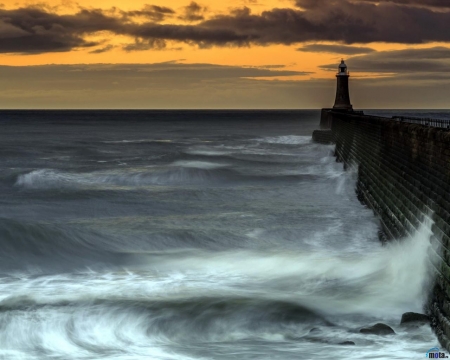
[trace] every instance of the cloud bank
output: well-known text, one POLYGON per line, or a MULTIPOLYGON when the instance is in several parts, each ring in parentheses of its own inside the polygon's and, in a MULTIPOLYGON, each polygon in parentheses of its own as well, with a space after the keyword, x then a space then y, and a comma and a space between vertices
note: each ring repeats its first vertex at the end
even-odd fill
MULTIPOLYGON (((174 62, 156 64, 84 65, 56 65, 16 67, 0 66, 0 108, 22 108, 41 109, 60 108, 73 109, 77 108, 146 109, 193 109, 204 108, 211 109, 244 108, 248 109, 319 108, 332 106, 335 94, 335 78, 290 81, 266 80, 280 76, 301 75, 300 73, 280 69, 221 66, 209 64, 182 64, 174 62)), ((448 108, 448 95, 450 91, 450 73, 435 72, 433 77, 428 73, 409 74, 401 73, 395 77, 357 79, 355 76, 351 78, 350 92, 353 104, 359 108, 448 108)), ((371 66, 370 59, 372 55, 367 55, 364 64, 362 56, 359 65, 355 56, 350 63, 363 69, 371 66)), ((400 60, 402 56, 393 53, 391 58, 400 60)))
POLYGON ((350 55, 370 53, 376 51, 369 47, 348 46, 336 44, 332 45, 324 44, 309 44, 297 49, 297 51, 306 52, 329 53, 346 55, 350 55))
POLYGON ((189 3, 179 15, 172 8, 148 5, 141 9, 125 12, 118 9, 111 11, 96 9, 82 9, 73 14, 59 14, 43 7, 25 7, 14 9, 0 9, 0 53, 21 53, 26 54, 63 51, 68 51, 75 48, 86 48, 96 46, 99 42, 85 40, 87 36, 107 32, 114 35, 124 35, 133 39, 127 46, 128 51, 166 48, 166 41, 183 43, 205 48, 213 46, 243 46, 281 44, 288 45, 305 42, 320 41, 338 42, 344 44, 380 42, 415 44, 437 41, 450 41, 450 3, 446 0, 296 0, 296 8, 277 8, 254 15, 248 7, 231 10, 229 13, 205 18, 205 8, 195 2, 189 3), (169 23, 174 19, 178 19, 178 23, 169 23))
MULTIPOLYGON (((387 73, 399 76, 403 74, 417 80, 419 76, 431 78, 436 77, 450 77, 450 48, 444 47, 431 47, 431 48, 373 52, 369 54, 351 57, 347 61, 351 71, 382 73, 387 73)), ((336 71, 336 64, 328 64, 319 67, 326 70, 336 71)))
MULTIPOLYGON (((298 107, 298 99, 299 95, 294 82, 257 80, 275 78, 282 76, 300 76, 305 73, 269 66, 258 68, 252 67, 224 66, 209 64, 184 64, 174 61, 165 63, 147 64, 118 64, 19 66, 0 66, 0 108, 112 108, 147 108, 154 109, 169 108, 275 108, 298 107)), ((305 106, 312 101, 311 87, 305 81, 305 106)), ((318 97, 323 99, 327 96, 323 94, 318 97)))

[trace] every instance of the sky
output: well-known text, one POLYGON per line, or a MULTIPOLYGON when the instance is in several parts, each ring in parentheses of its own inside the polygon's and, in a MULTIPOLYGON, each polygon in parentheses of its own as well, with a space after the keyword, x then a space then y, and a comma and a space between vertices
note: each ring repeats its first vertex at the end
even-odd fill
POLYGON ((345 59, 350 71, 350 96, 355 109, 410 109, 421 108, 450 109, 450 0, 201 0, 197 1, 173 0, 4 0, 0 5, 0 108, 121 108, 154 109, 233 108, 312 109, 333 106, 335 92, 335 74, 341 58, 345 59))

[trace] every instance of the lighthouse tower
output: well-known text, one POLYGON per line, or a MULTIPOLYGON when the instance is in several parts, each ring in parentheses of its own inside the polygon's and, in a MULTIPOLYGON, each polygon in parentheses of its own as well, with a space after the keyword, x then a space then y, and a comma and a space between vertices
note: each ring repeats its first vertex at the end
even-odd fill
POLYGON ((336 74, 337 80, 337 87, 335 103, 333 109, 339 110, 343 110, 352 111, 353 108, 350 102, 349 89, 349 78, 350 76, 346 65, 343 58, 338 69, 338 73, 336 74))

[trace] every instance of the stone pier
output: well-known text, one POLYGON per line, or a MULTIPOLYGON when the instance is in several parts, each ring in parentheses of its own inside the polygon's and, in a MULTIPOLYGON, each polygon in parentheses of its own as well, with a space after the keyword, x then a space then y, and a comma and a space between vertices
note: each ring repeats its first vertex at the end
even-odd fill
POLYGON ((446 129, 398 121, 392 119, 365 115, 360 112, 323 109, 320 128, 328 127, 332 130, 319 130, 314 136, 316 141, 335 143, 335 155, 338 161, 343 162, 346 167, 354 167, 358 174, 356 189, 359 199, 373 210, 380 220, 383 231, 382 238, 387 241, 413 235, 421 226, 426 216, 430 216, 433 223, 430 241, 432 245, 428 255, 430 267, 435 275, 435 284, 430 284, 428 305, 425 310, 431 315, 434 329, 444 347, 450 351, 450 184, 450 132, 446 129))

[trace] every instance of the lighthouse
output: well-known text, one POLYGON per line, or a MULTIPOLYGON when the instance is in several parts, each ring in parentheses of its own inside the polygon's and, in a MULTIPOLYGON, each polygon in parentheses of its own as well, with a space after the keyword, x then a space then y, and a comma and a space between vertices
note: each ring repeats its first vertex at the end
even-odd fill
POLYGON ((338 68, 338 73, 336 74, 337 82, 337 86, 335 103, 333 109, 338 110, 343 110, 352 111, 353 108, 350 102, 349 89, 349 77, 350 77, 347 66, 343 59, 342 60, 338 68))
MULTIPOLYGON (((324 134, 321 130, 330 131, 332 127, 333 116, 337 113, 349 113, 363 115, 363 111, 354 111, 350 101, 349 90, 349 77, 350 77, 347 66, 342 58, 342 60, 338 68, 338 73, 336 74, 337 82, 336 96, 335 103, 333 108, 323 108, 321 113, 320 131, 315 134, 316 141, 323 142, 323 138, 319 141, 318 138, 324 134)), ((324 135, 329 138, 327 141, 331 142, 331 133, 327 133, 329 135, 324 135)))

